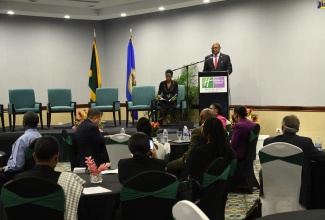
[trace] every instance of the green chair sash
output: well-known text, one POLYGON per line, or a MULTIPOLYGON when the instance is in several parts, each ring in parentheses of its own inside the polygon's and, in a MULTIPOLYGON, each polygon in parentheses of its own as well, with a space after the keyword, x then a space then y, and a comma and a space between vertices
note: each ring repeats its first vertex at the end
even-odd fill
POLYGON ((168 153, 167 155, 166 153, 164 160, 166 164, 166 166, 169 162, 170 157, 170 153, 168 153))
POLYGON ((125 201, 137 199, 149 196, 152 196, 162 198, 171 199, 175 199, 176 197, 177 192, 179 183, 180 182, 176 181, 175 182, 159 190, 150 192, 143 192, 132 189, 126 187, 122 187, 120 194, 120 199, 121 201, 125 201))
POLYGON ((304 155, 303 152, 297 154, 284 157, 273 156, 268 154, 261 151, 259 153, 260 162, 263 163, 270 162, 276 160, 281 160, 290 163, 295 164, 301 166, 302 166, 303 162, 304 155))
POLYGON ((65 138, 62 136, 63 141, 68 144, 71 145, 72 145, 72 140, 70 136, 69 136, 66 138, 65 138))
POLYGON ((4 206, 5 208, 20 205, 27 203, 30 203, 45 207, 46 207, 60 211, 64 211, 65 207, 65 203, 63 202, 65 195, 64 196, 64 191, 61 189, 55 192, 42 197, 28 198, 24 198, 14 193, 3 187, 2 190, 1 195, 3 199, 4 206))
POLYGON ((230 170, 229 175, 232 176, 233 176, 236 168, 237 163, 237 159, 232 159, 234 160, 231 160, 230 166, 230 170))
POLYGON ((225 169, 221 175, 217 176, 206 173, 204 173, 203 178, 203 180, 202 187, 206 187, 213 183, 214 182, 218 180, 227 180, 228 178, 229 173, 231 168, 229 167, 232 165, 228 165, 226 169, 225 169))
POLYGON ((33 158, 33 156, 34 150, 28 147, 26 150, 25 155, 25 160, 28 160, 33 158))
POLYGON ((105 144, 107 145, 111 144, 115 144, 128 145, 128 140, 121 142, 116 141, 109 138, 105 138, 105 144))
POLYGON ((260 133, 255 134, 252 129, 250 132, 249 138, 249 142, 251 142, 255 139, 258 138, 259 134, 260 133))

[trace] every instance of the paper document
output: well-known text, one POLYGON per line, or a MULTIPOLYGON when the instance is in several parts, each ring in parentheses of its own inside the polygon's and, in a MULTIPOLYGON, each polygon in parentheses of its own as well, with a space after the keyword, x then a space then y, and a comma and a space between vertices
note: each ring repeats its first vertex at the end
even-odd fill
POLYGON ((118 174, 118 169, 115 169, 111 170, 107 170, 100 172, 103 174, 118 174))
POLYGON ((73 173, 77 174, 80 173, 85 173, 86 168, 84 167, 75 167, 73 171, 73 173))
POLYGON ((98 187, 90 187, 84 188, 83 193, 87 195, 88 194, 92 194, 103 193, 112 192, 112 190, 107 189, 100 186, 96 186, 98 187))

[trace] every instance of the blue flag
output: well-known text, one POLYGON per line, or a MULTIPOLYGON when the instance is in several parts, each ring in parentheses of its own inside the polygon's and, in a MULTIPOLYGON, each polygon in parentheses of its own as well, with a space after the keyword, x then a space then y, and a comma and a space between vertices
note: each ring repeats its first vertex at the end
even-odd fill
MULTIPOLYGON (((127 64, 126 83, 126 97, 128 101, 132 101, 132 87, 135 86, 136 86, 136 77, 134 53, 133 43, 132 41, 132 37, 130 37, 128 45, 127 54, 127 64)), ((133 115, 130 116, 135 118, 133 119, 137 119, 138 117, 138 116, 137 112, 133 112, 133 115)))

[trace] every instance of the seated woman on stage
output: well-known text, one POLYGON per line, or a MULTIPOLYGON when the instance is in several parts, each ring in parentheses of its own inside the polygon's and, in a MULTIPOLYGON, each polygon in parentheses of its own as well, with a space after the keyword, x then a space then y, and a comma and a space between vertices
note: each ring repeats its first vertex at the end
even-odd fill
POLYGON ((190 176, 195 179, 202 184, 203 175, 206 169, 216 158, 221 157, 228 158, 230 161, 232 156, 228 138, 224 128, 220 120, 214 117, 209 117, 204 123, 202 133, 207 144, 202 145, 198 147, 194 148, 189 156, 185 169, 185 177, 190 176))
POLYGON ((226 127, 227 121, 227 119, 221 115, 223 115, 222 108, 222 106, 218 103, 212 103, 209 108, 210 109, 211 109, 216 117, 217 118, 222 122, 223 127, 226 127))
POLYGON ((176 107, 177 103, 178 85, 176 81, 172 80, 173 75, 173 71, 169 69, 165 71, 165 74, 166 80, 161 82, 159 86, 158 94, 157 95, 157 99, 159 100, 159 104, 161 107, 162 115, 160 119, 159 117, 159 122, 164 125, 167 123, 166 120, 167 115, 171 113, 176 107))
POLYGON ((121 159, 118 164, 118 175, 120 183, 123 185, 127 180, 136 175, 146 171, 160 171, 165 172, 166 165, 164 160, 157 159, 156 150, 150 150, 150 145, 148 136, 142 132, 135 132, 130 138, 128 143, 128 147, 133 156, 133 158, 121 159))

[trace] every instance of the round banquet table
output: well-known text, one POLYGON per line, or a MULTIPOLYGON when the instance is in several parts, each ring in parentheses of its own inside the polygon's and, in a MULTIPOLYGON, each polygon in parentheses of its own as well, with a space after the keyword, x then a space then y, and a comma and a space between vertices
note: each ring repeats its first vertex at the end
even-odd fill
POLYGON ((321 220, 325 219, 325 209, 316 209, 314 210, 309 210, 299 211, 287 212, 275 214, 270 215, 266 216, 256 219, 257 220, 292 220, 321 220))
POLYGON ((85 188, 89 187, 93 187, 100 186, 107 189, 112 190, 112 192, 99 193, 95 194, 82 194, 79 202, 78 211, 78 220, 99 220, 103 219, 107 220, 112 219, 114 215, 116 210, 119 206, 120 202, 120 191, 122 186, 119 181, 117 174, 103 174, 103 183, 90 183, 90 178, 89 174, 77 174, 86 181, 85 188))

